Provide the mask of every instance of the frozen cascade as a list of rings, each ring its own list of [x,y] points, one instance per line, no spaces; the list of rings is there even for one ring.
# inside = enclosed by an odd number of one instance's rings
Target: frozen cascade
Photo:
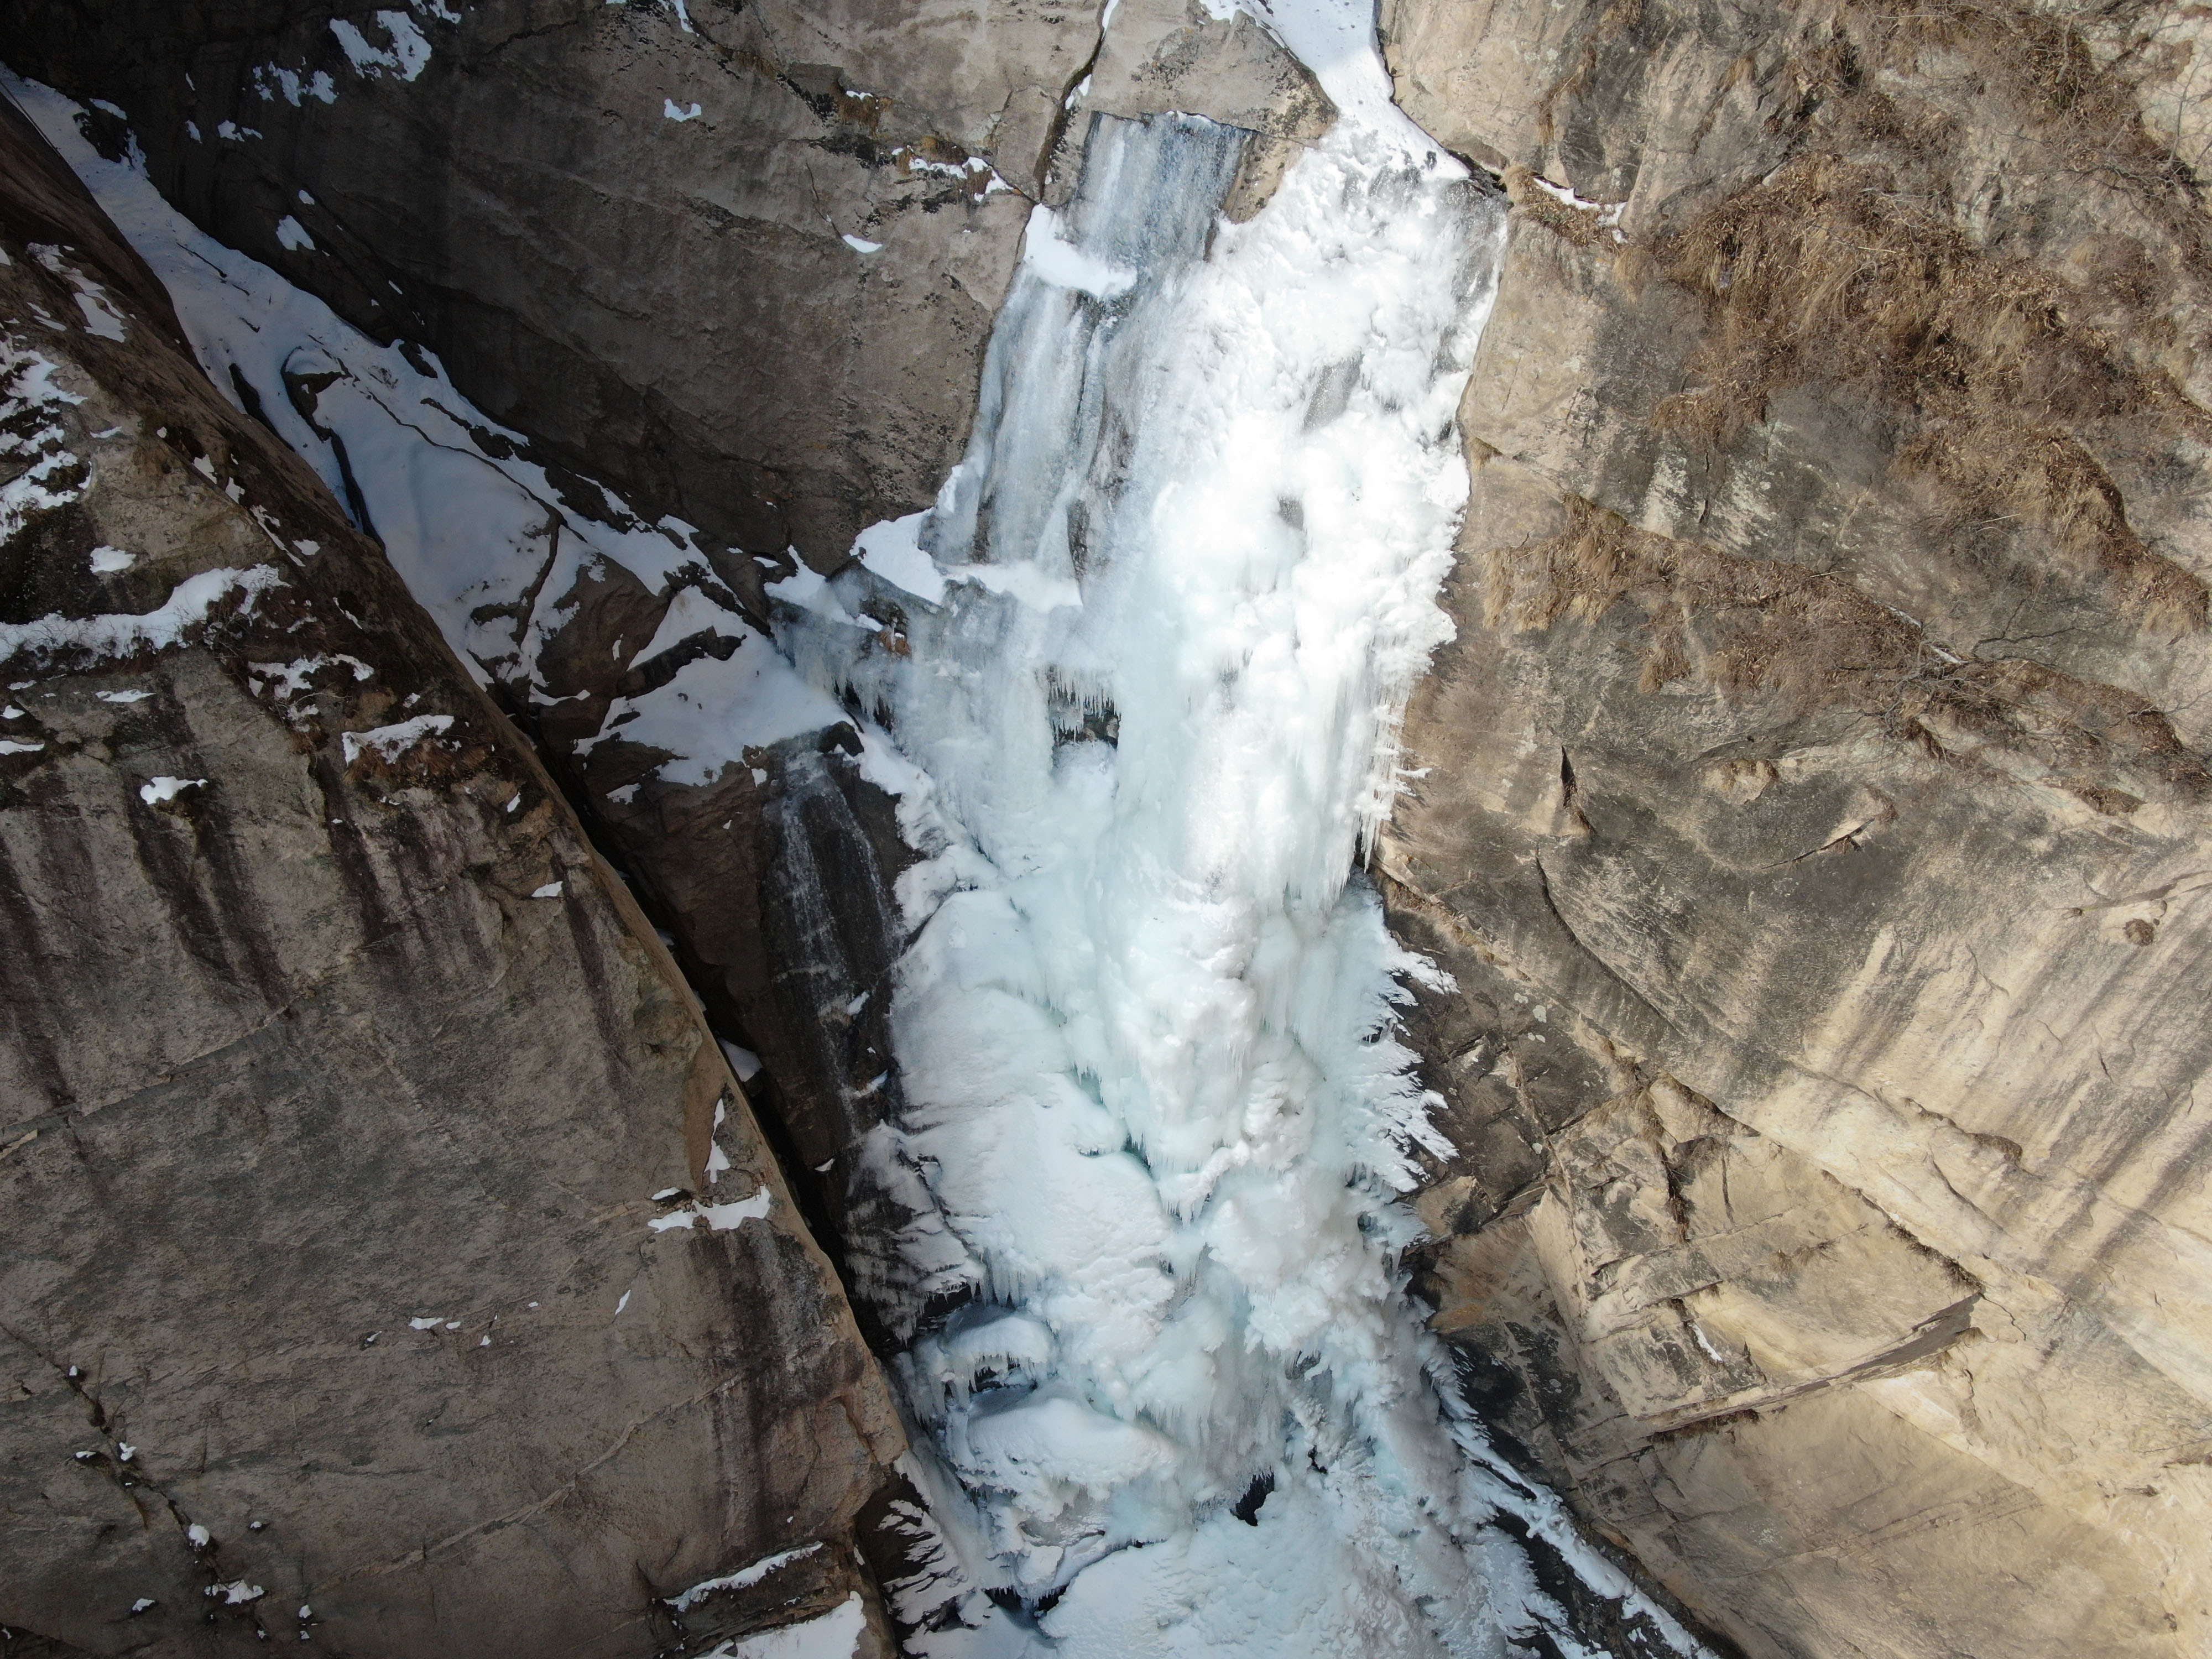
[[[1503,247],[1503,207],[1452,162],[1377,124],[1343,119],[1246,226],[1217,216],[1247,135],[1194,117],[1093,118],[1079,189],[1064,214],[1040,207],[990,347],[972,446],[930,511],[863,533],[860,562],[834,580],[783,583],[784,635],[808,673],[883,722],[926,777],[903,796],[902,826],[928,858],[900,882],[913,940],[896,970],[891,1027],[904,1109],[873,1132],[862,1180],[904,1201],[906,1268],[907,1305],[884,1311],[910,1345],[892,1363],[931,1447],[915,1470],[948,1535],[908,1616],[933,1616],[917,1650],[938,1653],[1501,1655],[1540,1615],[1526,1558],[1489,1523],[1500,1491],[1428,1377],[1438,1355],[1398,1296],[1410,1146],[1434,1134],[1391,1018],[1401,977],[1430,970],[1395,945],[1355,865],[1394,792],[1392,736],[1405,696],[1449,625],[1434,604],[1468,488],[1454,421]]]
[[[1538,1535],[1600,1597],[1622,1601],[1651,1652],[1695,1645],[1488,1453],[1398,1286],[1409,1148],[1431,1132],[1390,1016],[1401,979],[1429,970],[1394,945],[1357,870],[1362,842],[1389,806],[1398,708],[1448,625],[1434,603],[1467,489],[1453,419],[1495,277],[1503,210],[1392,107],[1364,9],[1319,1],[1267,18],[1322,79],[1341,116],[1249,224],[1218,216],[1246,135],[1193,117],[1093,122],[1079,191],[1064,214],[1040,209],[992,341],[973,444],[931,511],[865,532],[846,572],[778,583],[782,639],[814,684],[702,593],[688,526],[580,514],[420,355],[370,342],[270,271],[203,236],[159,198],[136,163],[99,158],[57,94],[6,80],[161,276],[217,384],[240,386],[382,539],[464,661],[532,699],[550,603],[592,559],[621,566],[742,644],[610,713],[674,755],[661,775],[697,783],[762,747],[797,745],[773,817],[798,1030],[823,985],[872,984],[891,951],[893,1075],[858,1079],[843,1103],[866,1156],[846,1211],[854,1285],[885,1334],[919,1437],[908,1469],[932,1512],[908,1511],[922,1568],[898,1593],[918,1654],[1504,1655],[1540,1626],[1558,1651],[1583,1651],[1512,1536]],[[862,735],[861,773],[897,793],[902,830],[921,852],[884,915],[864,833],[811,743],[840,708],[829,692],[881,718]]]

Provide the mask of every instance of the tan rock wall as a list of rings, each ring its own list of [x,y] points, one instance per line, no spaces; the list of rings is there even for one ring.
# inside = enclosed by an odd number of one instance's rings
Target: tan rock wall
[[[1409,766],[1427,767],[1382,850],[1400,926],[1459,975],[1461,994],[1424,1010],[1427,1049],[1462,1152],[1426,1195],[1438,1316],[1524,1454],[1705,1618],[1755,1654],[2203,1653],[2212,1642],[2204,1534],[2212,1513],[2212,1305],[2203,1112],[2205,817],[2203,220],[2196,181],[2155,112],[2173,107],[2154,16],[1959,9],[1456,8],[1399,3],[1382,20],[1402,100],[1432,133],[1506,173],[1518,206],[1498,306],[1464,406],[1474,489],[1449,605],[1460,630],[1408,719]]]

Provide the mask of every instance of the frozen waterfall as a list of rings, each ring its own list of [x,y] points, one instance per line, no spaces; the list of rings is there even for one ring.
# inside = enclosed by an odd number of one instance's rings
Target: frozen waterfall
[[[1394,733],[1403,702],[1449,625],[1435,604],[1468,491],[1455,415],[1492,295],[1504,234],[1504,203],[1395,109],[1363,7],[1316,1],[1262,14],[1329,90],[1340,118],[1246,224],[1219,212],[1249,135],[1191,116],[1092,119],[1079,188],[1064,210],[1039,206],[991,342],[971,446],[929,511],[868,529],[836,579],[799,571],[771,588],[784,657],[696,585],[690,526],[583,514],[419,356],[368,341],[310,297],[185,224],[132,166],[93,155],[57,94],[10,83],[167,283],[204,364],[238,386],[381,533],[394,563],[477,672],[532,699],[546,606],[594,559],[678,593],[676,614],[746,645],[690,662],[664,688],[618,700],[605,726],[674,754],[659,775],[684,786],[857,713],[867,776],[891,788],[918,862],[899,877],[890,1030],[897,1067],[870,1083],[848,1212],[882,1225],[847,1239],[851,1279],[882,1330],[916,1436],[914,1577],[895,1589],[914,1652],[951,1659],[1462,1656],[1581,1650],[1517,1539],[1534,1534],[1677,1652],[1694,1644],[1489,1454],[1401,1285],[1412,1150],[1434,1135],[1392,1016],[1405,980],[1432,971],[1395,945],[1358,869],[1396,787]],[[811,750],[786,769],[779,844],[803,850],[836,800]]]
[[[1394,944],[1356,866],[1395,790],[1393,733],[1405,696],[1449,625],[1434,604],[1468,488],[1455,421],[1504,240],[1503,204],[1437,150],[1351,110],[1249,224],[1218,216],[1248,135],[1189,116],[1093,120],[1079,190],[1063,213],[1039,206],[991,343],[971,447],[930,511],[866,532],[845,574],[781,583],[785,636],[810,676],[883,724],[927,779],[905,791],[902,826],[928,858],[900,883],[912,940],[896,971],[892,1028],[904,1109],[874,1132],[860,1179],[901,1202],[907,1306],[887,1311],[910,1343],[892,1362],[927,1446],[915,1471],[943,1530],[905,1609],[934,1655],[1499,1655],[1539,1600],[1520,1549],[1489,1526],[1499,1483],[1465,1451],[1429,1374],[1437,1356],[1399,1295],[1409,1146],[1433,1135],[1391,1017],[1401,977],[1428,971]]]

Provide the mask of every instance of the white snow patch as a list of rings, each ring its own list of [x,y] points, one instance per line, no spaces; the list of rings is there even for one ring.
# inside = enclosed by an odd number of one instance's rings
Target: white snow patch
[[[762,1062],[758,1055],[750,1050],[725,1041],[719,1044],[739,1083],[750,1082],[762,1069]]]
[[[314,251],[316,246],[309,234],[294,216],[288,215],[279,220],[276,227],[276,234],[281,246],[292,251]]]
[[[65,618],[56,613],[28,623],[0,623],[0,660],[25,651],[46,654],[79,649],[97,657],[121,657],[143,649],[164,650],[179,645],[186,629],[206,623],[217,605],[234,594],[243,596],[248,609],[254,595],[283,584],[274,566],[258,566],[246,569],[221,568],[199,573],[178,585],[162,605],[143,615],[106,614],[82,618]]]
[[[884,246],[882,243],[866,240],[851,234],[844,234],[842,238],[845,244],[857,252],[866,255],[880,252]]]
[[[400,754],[422,742],[443,733],[453,725],[453,716],[436,714],[415,716],[406,720],[358,732],[343,732],[342,740],[344,759],[349,767],[364,753],[374,752],[387,763],[395,762]]]
[[[1102,301],[1126,293],[1136,282],[1136,272],[1083,249],[1060,234],[1060,216],[1041,203],[1030,212],[1024,244],[1023,269],[1029,274],[1052,286],[1083,292]]]
[[[83,279],[75,279],[76,298],[88,332],[120,343],[125,337],[125,319],[107,299],[104,289],[100,285]]]
[[[37,752],[44,750],[46,744],[41,741],[27,742],[15,739],[0,739],[0,755],[9,755]]]
[[[657,1232],[691,1229],[698,1220],[705,1219],[709,1231],[732,1231],[747,1221],[765,1218],[773,1206],[773,1194],[764,1184],[746,1200],[721,1204],[709,1204],[698,1201],[665,1216],[655,1218],[647,1223],[649,1229]]]
[[[122,690],[100,690],[94,693],[98,700],[118,705],[129,705],[149,699],[155,693],[143,689],[131,689]]]
[[[130,568],[137,562],[138,556],[113,546],[102,544],[93,549],[89,556],[89,568],[95,574],[115,574]]]
[[[919,545],[918,534],[929,514],[926,510],[892,520],[880,521],[864,529],[856,538],[853,552],[871,572],[907,592],[934,605],[941,601],[949,580],[933,558]]]
[[[718,1590],[747,1589],[793,1562],[818,1553],[823,1546],[817,1542],[769,1555],[735,1572],[699,1582],[674,1596],[663,1599],[678,1613],[686,1612]]]
[[[187,778],[158,775],[142,785],[138,792],[142,800],[149,805],[163,804],[178,799],[185,790],[204,788],[210,781],[204,778]]]
[[[533,899],[548,899],[560,896],[563,890],[563,881],[556,879],[533,890],[531,896]]]
[[[374,15],[390,40],[388,47],[374,46],[355,24],[343,19],[331,21],[330,27],[355,70],[366,78],[374,79],[386,73],[395,73],[404,81],[411,82],[418,76],[432,56],[431,46],[415,22],[405,12],[381,9]]]
[[[664,98],[664,118],[676,122],[687,122],[698,118],[702,113],[702,106],[696,100],[687,106],[678,106],[672,99]]]

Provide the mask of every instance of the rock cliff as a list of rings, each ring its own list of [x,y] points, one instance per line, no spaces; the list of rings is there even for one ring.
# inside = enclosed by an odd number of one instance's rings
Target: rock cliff
[[[2146,9],[1443,6],[1400,0],[1381,23],[1402,105],[1442,141],[1501,171],[1518,202],[1501,297],[1462,410],[1474,489],[1449,602],[1458,629],[1407,721],[1412,787],[1380,851],[1397,924],[1458,977],[1459,995],[1428,1000],[1426,1048],[1462,1152],[1420,1200],[1439,1238],[1425,1272],[1438,1321],[1525,1458],[1704,1615],[1754,1654],[2187,1654],[2207,1650],[2212,1409],[2201,1021],[2206,817],[2205,228],[2188,83],[2198,30]]]
[[[2202,23],[2142,8],[1384,0],[1378,23],[1401,108],[1514,198],[1506,270],[1462,413],[1474,490],[1446,601],[1457,629],[1407,714],[1403,797],[1374,860],[1395,930],[1452,974],[1410,1017],[1450,1143],[1413,1202],[1431,1233],[1414,1281],[1502,1447],[1724,1641],[1755,1656],[2192,1655],[2212,1645],[2212,1344],[2200,983],[2207,859],[2205,218],[2196,169],[2212,128],[2191,96]],[[848,1164],[897,1095],[883,1024],[902,842],[853,729],[826,721],[690,781],[613,720],[728,640],[688,606],[769,627],[783,583],[842,563],[860,526],[924,506],[962,449],[987,337],[1032,201],[1064,201],[1093,117],[1192,109],[1257,131],[1228,210],[1248,216],[1332,112],[1264,31],[1177,3],[956,9],[498,3],[395,12],[130,7],[127,29],[66,0],[25,0],[14,65],[102,106],[87,125],[218,237],[260,258],[374,337],[428,343],[485,412],[526,434],[557,491],[597,479],[697,531],[704,562],[657,586],[609,562],[566,568],[527,663],[478,665],[656,913],[720,1030],[769,1060],[761,1096],[868,1317],[871,1212],[849,1208]],[[757,1422],[856,1399],[845,1476],[790,1538],[831,1536],[890,1436],[823,1279],[818,1368],[777,1383]],[[519,819],[484,816],[423,886],[476,893],[444,869],[597,867],[541,782]],[[441,800],[530,764],[442,659],[456,758]],[[646,1066],[580,1011],[605,974],[534,941],[507,954],[580,1012],[535,1029]],[[615,884],[594,876],[562,904],[597,903],[671,1030],[700,1029]],[[702,1179],[598,1162],[580,1217]],[[686,1478],[743,1493],[770,1428],[744,1428]],[[689,1291],[683,1320],[744,1294],[783,1307],[800,1269]],[[522,1036],[472,1044],[460,1093],[507,1088]],[[349,631],[331,640],[383,678],[302,682],[354,699],[403,677]],[[222,803],[213,783],[145,806],[156,827]],[[290,625],[291,565],[238,627]],[[326,549],[356,549],[332,510],[283,499]],[[653,1237],[702,1253],[771,1236],[755,1226]],[[266,441],[203,393],[203,416],[277,470]],[[731,1562],[788,1545],[722,1521]],[[451,968],[464,1006],[500,971]],[[728,1151],[779,1194],[756,1140]],[[619,1109],[673,1133],[631,1086]]]
[[[218,397],[183,343],[167,296],[58,159],[11,109],[0,109],[0,310],[6,326],[0,574],[0,1162],[11,1241],[1,1273],[0,1619],[12,1650],[210,1655],[308,1639],[349,1652],[642,1654],[873,1596],[847,1564],[853,1522],[902,1443],[879,1376],[689,989],[526,746],[461,670],[383,559],[292,453]],[[684,1592],[775,1553],[808,1553],[761,1597]]]

